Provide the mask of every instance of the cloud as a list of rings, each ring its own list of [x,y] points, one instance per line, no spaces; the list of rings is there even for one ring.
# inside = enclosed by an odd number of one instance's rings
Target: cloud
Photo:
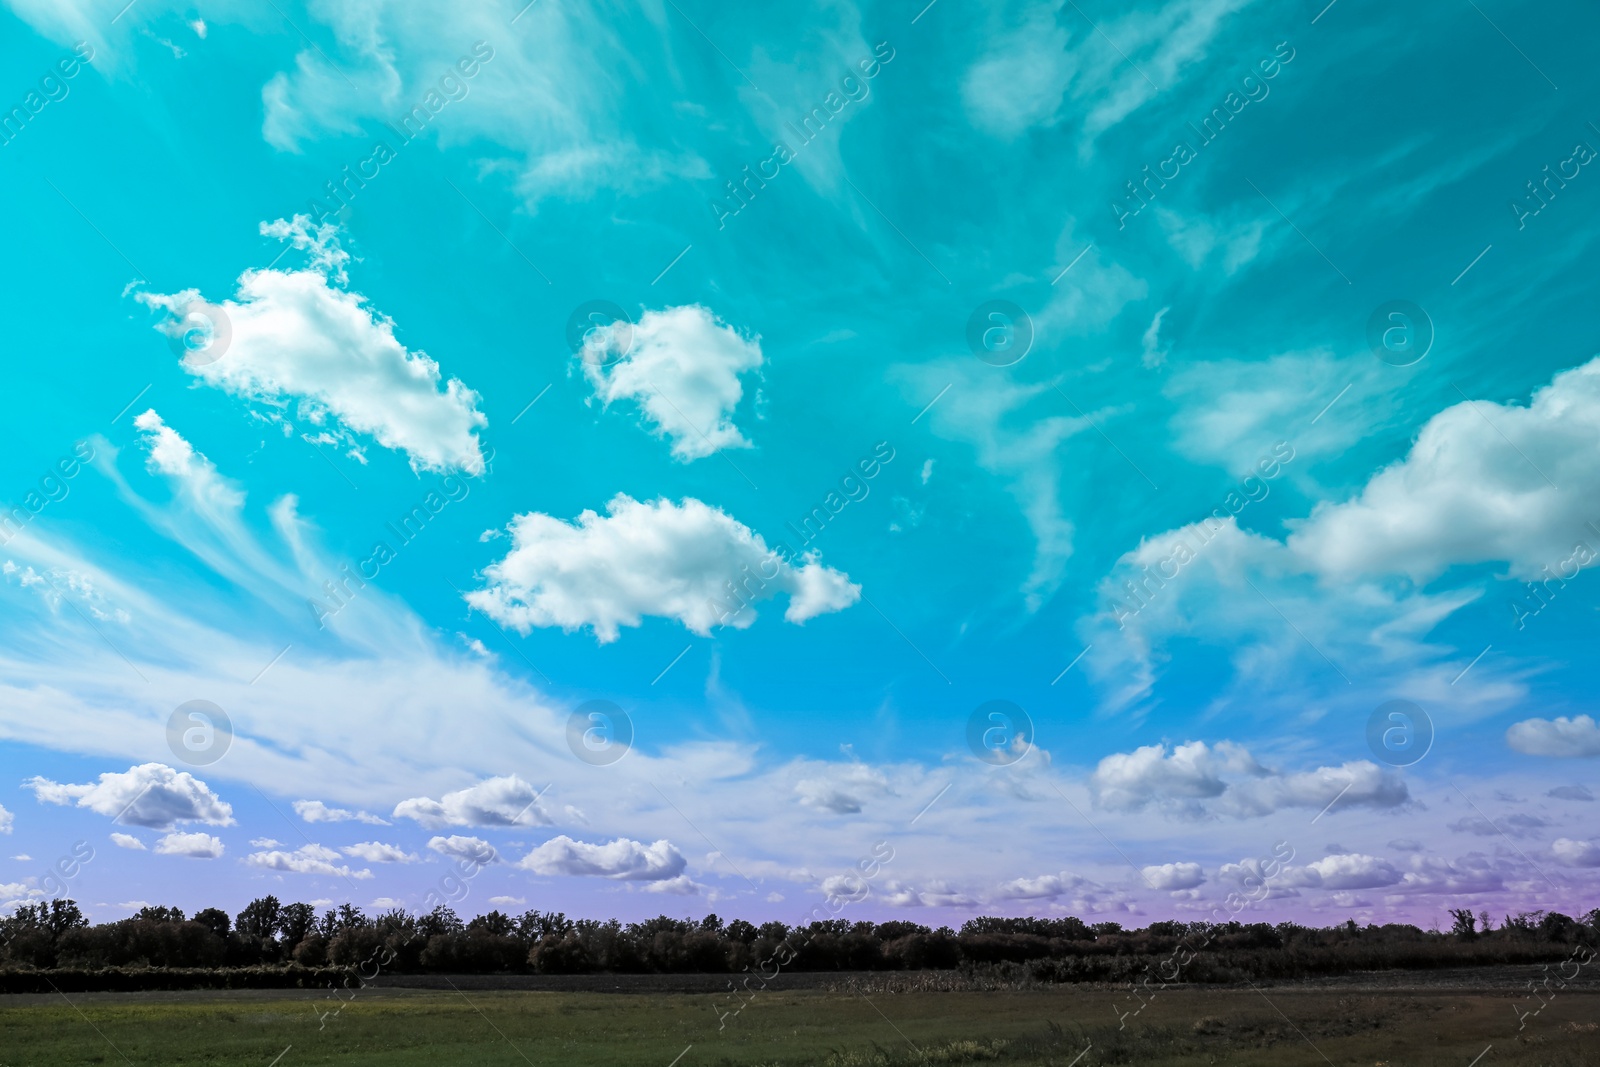
[[[432,837],[426,845],[429,849],[439,854],[469,861],[481,866],[491,864],[499,861],[498,853],[490,843],[482,839],[471,836],[452,835],[448,837],[438,836]]]
[[[72,804],[112,818],[122,824],[169,831],[178,822],[200,822],[212,825],[233,825],[232,807],[218,797],[206,784],[189,774],[159,763],[146,763],[120,773],[108,772],[101,774],[97,783],[61,784],[36,776],[24,782],[40,802],[63,805]]]
[[[14,815],[2,805],[0,805],[0,833],[9,834],[13,833]]]
[[[369,869],[353,870],[348,866],[337,865],[341,858],[338,852],[315,843],[309,843],[291,852],[275,850],[250,853],[243,861],[249,866],[289,873],[334,876],[352,879],[368,879],[374,876]]]
[[[353,821],[374,825],[391,825],[388,821],[364,811],[333,808],[318,800],[297,800],[292,803],[293,810],[307,823],[331,823]]]
[[[1066,404],[1051,384],[1028,384],[1010,376],[997,378],[989,367],[968,356],[925,363],[895,365],[888,374],[914,412],[939,396],[938,403],[927,410],[927,424],[937,436],[971,445],[978,465],[994,475],[1019,508],[1035,541],[1033,563],[1021,586],[1029,610],[1036,610],[1059,586],[1074,548],[1074,523],[1068,518],[1062,497],[1064,443],[1074,435],[1090,430],[1088,419],[1060,414]]]
[[[1596,559],[1600,548],[1592,543],[1585,559],[1572,559],[1576,542],[1596,540],[1585,524],[1593,517],[1592,503],[1600,494],[1600,468],[1588,458],[1596,424],[1600,422],[1600,358],[1554,375],[1550,383],[1535,391],[1528,406],[1464,400],[1430,417],[1405,458],[1376,474],[1353,500],[1319,505],[1308,519],[1291,523],[1290,547],[1332,581],[1370,575],[1403,574],[1418,582],[1430,580],[1454,565],[1505,561],[1514,576],[1533,579],[1547,566],[1554,573],[1571,561],[1565,579]]]
[[[345,855],[370,863],[408,863],[418,860],[418,855],[406,853],[400,846],[374,841],[343,846],[340,850]]]
[[[270,849],[282,847],[282,842],[272,838],[266,837],[252,838],[249,843],[253,847],[259,849]]]
[[[1527,837],[1550,825],[1548,820],[1539,816],[1516,813],[1495,821],[1481,815],[1468,816],[1449,824],[1449,829],[1458,833],[1469,833],[1479,836],[1494,836],[1503,834],[1513,837]]]
[[[1105,20],[1091,29],[1056,2],[1034,3],[1025,16],[1006,21],[1007,31],[994,35],[962,81],[962,98],[972,124],[1007,138],[1031,129],[1070,122],[1078,128],[1080,152],[1089,153],[1096,139],[1157,96],[1156,84],[1170,89],[1183,81],[1183,72],[1202,61],[1226,18],[1251,0],[1175,0],[1155,10],[1142,6],[1137,12]]]
[[[1111,811],[1137,812],[1154,805],[1175,816],[1193,818],[1221,814],[1243,817],[1263,816],[1287,808],[1321,808],[1338,799],[1340,806],[1396,807],[1410,799],[1403,780],[1366,760],[1294,774],[1264,768],[1243,746],[1225,740],[1212,747],[1198,741],[1174,746],[1169,754],[1166,744],[1144,746],[1131,753],[1116,753],[1102,759],[1088,781],[1096,805]]]
[[[96,578],[69,567],[54,567],[37,570],[32,566],[20,567],[8,558],[0,567],[0,573],[9,581],[13,581],[23,588],[32,588],[53,613],[58,613],[63,603],[85,609],[95,619],[101,621],[114,621],[126,625],[132,621],[127,611],[112,605],[98,588]]]
[[[224,845],[217,837],[203,832],[173,832],[167,834],[158,840],[153,851],[158,854],[183,856],[191,858],[211,859],[220,858],[224,852]]]
[[[1165,365],[1169,349],[1160,347],[1160,330],[1165,314],[1172,309],[1168,306],[1164,306],[1156,312],[1141,339],[1142,348],[1141,363],[1147,369],[1156,369]]]
[[[1306,869],[1315,872],[1318,877],[1321,888],[1332,890],[1347,890],[1373,888],[1394,885],[1401,881],[1401,873],[1388,861],[1374,856],[1356,853],[1329,856],[1307,865]]]
[[[673,878],[647,883],[644,888],[648,892],[675,895],[696,895],[703,888],[686,875],[679,875]]]
[[[531,214],[548,197],[587,201],[600,194],[635,193],[675,179],[711,179],[708,165],[689,148],[638,143],[639,131],[665,129],[673,120],[682,121],[686,103],[679,94],[659,90],[683,72],[672,34],[634,34],[615,20],[585,18],[582,12],[541,3],[520,14],[515,36],[504,33],[508,16],[487,5],[461,5],[437,11],[393,0],[313,8],[305,14],[326,26],[313,32],[322,45],[306,49],[262,88],[262,134],[268,143],[286,152],[300,152],[306,142],[331,135],[342,136],[422,109],[427,94],[471,101],[451,104],[426,127],[430,139],[445,145],[478,144],[488,183],[509,188]],[[595,77],[593,56],[625,54],[632,75]],[[466,58],[479,73],[461,80],[451,68]],[[771,82],[746,54],[738,61],[766,86]],[[461,205],[474,226],[483,226],[469,206]],[[585,92],[575,95],[569,88],[587,82]],[[454,79],[440,93],[442,73]],[[337,70],[320,54],[326,48]]]
[[[1069,48],[1069,35],[1059,24],[1051,8],[1043,5],[1033,8],[1026,21],[991,41],[987,53],[969,68],[961,83],[961,96],[969,121],[980,130],[1005,138],[1013,138],[1033,125],[1053,124],[1078,66]]]
[[[1548,573],[1551,592],[1600,559],[1600,535],[1589,528],[1591,502],[1600,494],[1600,468],[1584,461],[1593,426],[1600,421],[1600,358],[1555,375],[1525,406],[1471,400],[1452,405],[1430,417],[1403,458],[1376,473],[1348,500],[1318,504],[1307,518],[1285,520],[1291,533],[1282,541],[1239,527],[1247,486],[1226,496],[1212,518],[1155,535],[1122,557],[1100,588],[1106,610],[1079,623],[1080,636],[1096,647],[1087,662],[1091,675],[1117,686],[1112,705],[1130,704],[1148,694],[1169,640],[1195,634],[1232,649],[1237,690],[1259,700],[1269,685],[1297,692],[1305,664],[1376,663],[1388,689],[1441,698],[1466,663],[1443,661],[1453,651],[1425,641],[1446,618],[1484,595],[1481,579],[1429,592],[1422,587],[1454,568],[1501,563],[1509,575],[1530,580]],[[1241,422],[1230,413],[1306,403],[1271,386],[1271,370],[1230,363],[1224,367],[1231,390],[1202,415],[1175,420],[1181,451],[1227,452],[1230,463],[1244,461],[1266,440],[1256,414]],[[1600,733],[1582,717],[1564,731],[1530,720],[1507,733],[1510,744],[1537,755],[1600,754]],[[1490,679],[1470,697],[1476,710],[1508,707],[1526,692],[1521,681]],[[1519,585],[1506,598],[1514,621],[1521,621],[1533,603]],[[1316,355],[1277,357],[1276,364],[1332,368],[1327,359]],[[1350,375],[1370,390],[1370,369]],[[1128,599],[1129,581],[1144,592]]]
[[[551,819],[538,802],[539,795],[530,784],[513,774],[484,780],[469,787],[444,794],[442,800],[420,797],[403,800],[393,810],[393,817],[411,819],[428,828],[452,826],[542,826],[551,824]]]
[[[505,557],[485,568],[486,588],[467,593],[466,601],[500,623],[526,635],[533,627],[591,628],[601,644],[617,640],[620,626],[638,627],[644,615],[677,619],[693,633],[706,637],[717,624],[742,629],[752,625],[756,613],[743,605],[785,593],[790,597],[784,618],[794,624],[851,606],[861,594],[845,573],[823,566],[813,553],[798,558],[799,566],[769,551],[765,540],[725,512],[696,500],[640,502],[620,493],[609,502],[606,517],[586,509],[573,524],[539,512],[516,515],[509,527],[513,545]],[[740,592],[730,598],[729,582]]]
[[[1147,866],[1140,871],[1148,884],[1158,890],[1174,891],[1193,888],[1205,882],[1204,871],[1200,864],[1192,862],[1176,862],[1159,865]]]
[[[499,906],[525,906],[528,898],[505,895],[488,897],[489,903]]]
[[[1555,840],[1550,847],[1557,862],[1564,866],[1579,868],[1593,868],[1600,867],[1600,846],[1590,841],[1580,841],[1563,837]]]
[[[662,839],[648,845],[626,838],[619,838],[605,844],[588,844],[560,834],[537,847],[520,861],[518,866],[542,875],[589,876],[631,881],[661,881],[674,878],[683,873],[687,861],[669,841]]]
[[[243,504],[245,494],[221,476],[212,462],[166,424],[152,407],[134,418],[134,425],[141,433],[141,440],[148,454],[148,469],[172,478],[190,494],[201,510],[210,513],[235,510]]]
[[[1506,740],[1511,748],[1524,754],[1549,757],[1572,758],[1600,756],[1600,726],[1590,715],[1580,715],[1572,718],[1564,717],[1549,719],[1532,718],[1514,724],[1507,729]]]
[[[867,797],[885,794],[888,790],[888,779],[882,771],[860,763],[853,763],[837,768],[829,768],[832,774],[822,777],[807,777],[796,782],[794,790],[801,804],[838,814],[860,814]]]
[[[187,373],[230,394],[282,410],[295,401],[297,417],[319,429],[371,435],[383,446],[405,452],[414,470],[483,472],[485,463],[476,431],[488,422],[477,406],[479,395],[455,378],[444,380],[439,365],[424,352],[410,350],[395,338],[393,321],[369,307],[363,296],[339,288],[347,255],[339,249],[333,227],[312,228],[307,216],[262,225],[262,233],[288,239],[311,253],[311,270],[246,270],[239,278],[235,298],[222,301],[219,315],[194,289],[172,294],[138,293],[137,300],[172,315],[158,329],[181,337],[186,309],[207,308],[205,316],[223,324],[212,333],[211,347],[191,351],[181,362]]]
[[[656,435],[670,439],[673,458],[685,462],[715,454],[719,449],[752,447],[731,419],[744,391],[739,376],[760,368],[763,358],[758,339],[746,338],[701,306],[692,305],[644,312],[632,327],[597,329],[589,334],[581,354],[585,377],[605,406],[624,399],[635,401]]]
[[[109,837],[117,847],[127,849],[145,851],[147,847],[142,840],[135,836],[118,832],[112,832]]]
[[[1051,874],[1035,877],[1021,877],[1005,882],[998,887],[997,895],[1000,899],[1013,900],[1053,899],[1071,890],[1077,880],[1070,877],[1056,874]]]
[[[1552,788],[1545,795],[1558,799],[1591,802],[1595,799],[1593,794],[1587,787],[1580,785],[1569,785]]]

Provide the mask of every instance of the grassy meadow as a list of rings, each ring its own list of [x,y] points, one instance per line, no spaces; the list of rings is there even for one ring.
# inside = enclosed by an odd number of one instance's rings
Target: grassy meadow
[[[71,1067],[82,1064],[241,1067],[516,1065],[683,1067],[699,1065],[828,1065],[840,1067],[973,1063],[1090,1067],[1096,1064],[1172,1065],[1466,1067],[1482,1054],[1479,1067],[1600,1065],[1600,995],[1563,991],[1519,1031],[1515,1008],[1535,1003],[1516,993],[1437,991],[1346,992],[1298,989],[1170,989],[1119,1030],[1116,1012],[1127,1008],[1126,992],[1069,987],[1047,992],[849,993],[812,991],[762,992],[719,1032],[717,1010],[729,1002],[712,994],[630,994],[362,989],[342,1003],[328,994],[257,991],[9,996],[0,998],[0,1063],[7,1067]]]

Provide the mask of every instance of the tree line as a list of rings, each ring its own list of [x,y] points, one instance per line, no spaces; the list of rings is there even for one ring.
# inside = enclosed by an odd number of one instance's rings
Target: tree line
[[[713,913],[698,920],[659,917],[626,924],[616,920],[570,919],[564,914],[531,910],[515,917],[496,910],[465,920],[445,906],[421,915],[394,909],[370,916],[348,903],[319,913],[308,903],[282,903],[271,895],[252,901],[235,916],[213,907],[188,915],[175,907],[145,907],[129,918],[91,925],[75,901],[60,899],[22,906],[0,922],[0,970],[34,970],[294,968],[375,968],[390,972],[583,974],[599,972],[644,973],[919,970],[1022,965],[1041,980],[1123,977],[1187,939],[1203,937],[1211,963],[1191,970],[1194,980],[1239,973],[1281,976],[1389,967],[1431,967],[1534,960],[1564,955],[1568,946],[1600,943],[1600,907],[1579,918],[1544,911],[1507,915],[1497,927],[1487,915],[1452,909],[1450,930],[1425,930],[1409,924],[1309,926],[1292,923],[1191,923],[1161,920],[1135,930],[1107,921],[1090,924],[1076,918],[973,918],[956,930],[897,920],[879,923],[830,919],[792,927],[780,922],[725,921]]]

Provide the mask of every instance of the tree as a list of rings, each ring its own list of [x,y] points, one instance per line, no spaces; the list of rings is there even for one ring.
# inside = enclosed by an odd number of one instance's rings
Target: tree
[[[230,918],[226,912],[217,908],[207,908],[194,914],[193,921],[206,927],[213,933],[222,938],[226,938],[230,931],[231,923]]]
[[[295,903],[284,906],[280,913],[276,929],[281,936],[285,948],[291,950],[313,932],[316,924],[315,910],[311,905],[303,903]]]
[[[1471,909],[1449,909],[1449,913],[1452,919],[1452,934],[1463,940],[1472,940],[1476,938],[1476,921]]]
[[[508,937],[516,934],[517,924],[513,919],[497,910],[476,917],[467,924],[467,930],[497,937]]]
[[[240,937],[265,943],[272,941],[277,931],[281,920],[282,906],[275,896],[269,895],[251,902],[236,916],[234,924],[235,930]]]

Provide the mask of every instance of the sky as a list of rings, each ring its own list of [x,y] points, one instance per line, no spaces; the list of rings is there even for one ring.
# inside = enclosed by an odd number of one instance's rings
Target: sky
[[[817,911],[955,925],[977,914],[1067,916],[1139,926],[1158,919],[1439,924],[1448,909],[1585,912],[1600,904],[1594,656],[1600,533],[1600,370],[1584,273],[1596,255],[1595,11],[1567,2],[1529,13],[1503,0],[1097,3],[631,4],[8,0],[0,16],[0,193],[10,207],[0,283],[10,310],[0,495],[0,907],[69,895],[99,922],[154,904],[236,911],[255,896],[387,908],[801,920]],[[1227,901],[1287,854],[1241,915]]]

